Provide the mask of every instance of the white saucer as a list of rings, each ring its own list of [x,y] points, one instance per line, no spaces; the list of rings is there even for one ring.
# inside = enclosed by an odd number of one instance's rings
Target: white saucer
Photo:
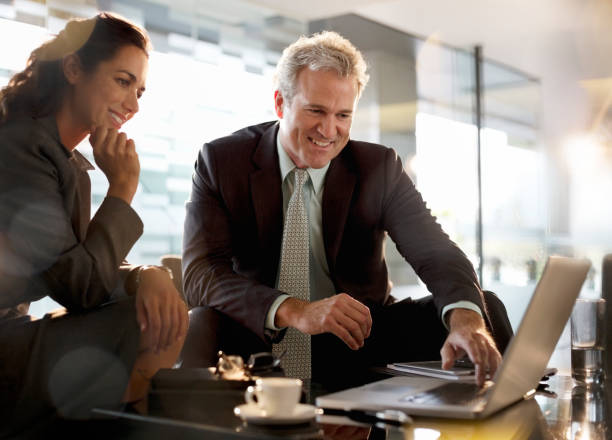
[[[269,416],[265,411],[255,404],[249,404],[245,403],[234,408],[234,414],[243,420],[255,424],[267,424],[271,425],[278,424],[291,424],[304,423],[312,419],[317,415],[322,414],[322,410],[315,407],[316,406],[305,404],[297,404],[292,414]]]

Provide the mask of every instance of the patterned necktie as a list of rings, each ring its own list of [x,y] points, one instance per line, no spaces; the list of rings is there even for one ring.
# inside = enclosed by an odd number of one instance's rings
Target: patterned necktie
[[[288,204],[283,234],[282,249],[278,289],[298,299],[310,301],[309,282],[309,229],[308,218],[304,201],[303,187],[309,177],[305,169],[294,168],[295,183],[293,192]],[[273,352],[278,355],[286,349],[286,353],[282,360],[282,364],[287,376],[305,379],[311,377],[311,336],[301,332],[294,328],[288,328],[284,338],[280,343],[274,346]]]

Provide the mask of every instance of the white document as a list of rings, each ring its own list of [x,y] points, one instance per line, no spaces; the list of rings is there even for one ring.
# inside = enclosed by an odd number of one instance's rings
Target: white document
[[[388,364],[387,368],[395,371],[449,380],[469,383],[477,381],[476,380],[474,367],[470,364],[462,365],[458,363],[448,370],[443,369],[440,361],[426,361],[422,362],[404,362]]]
[[[476,383],[475,370],[470,361],[462,361],[456,362],[452,369],[446,370],[442,369],[441,361],[405,362],[387,364],[387,368],[395,371],[399,373],[406,373],[442,379],[452,381],[471,383]],[[557,368],[546,368],[542,380],[546,380],[549,377],[557,373]]]

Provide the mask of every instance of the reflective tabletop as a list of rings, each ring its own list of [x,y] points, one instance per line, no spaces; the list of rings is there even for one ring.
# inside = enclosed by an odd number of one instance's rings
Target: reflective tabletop
[[[99,410],[97,415],[111,424],[115,433],[121,432],[125,438],[160,438],[174,435],[178,438],[201,438],[205,432],[207,438],[268,438],[325,439],[400,439],[423,440],[446,439],[608,439],[611,434],[608,427],[610,416],[609,393],[604,385],[588,388],[575,385],[570,376],[560,375],[551,378],[545,387],[538,391],[534,398],[519,402],[486,419],[475,421],[414,417],[411,423],[396,426],[379,423],[363,423],[344,416],[322,414],[311,422],[290,426],[270,426],[245,423],[235,415],[233,409],[244,402],[244,391],[240,389],[166,389],[152,394],[148,414],[142,415],[126,411]],[[307,400],[312,401],[324,391],[307,382]]]

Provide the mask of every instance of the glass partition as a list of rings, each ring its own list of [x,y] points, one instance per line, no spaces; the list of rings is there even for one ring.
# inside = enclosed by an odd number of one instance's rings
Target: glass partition
[[[483,226],[483,287],[497,293],[507,306],[511,323],[516,329],[527,305],[548,255],[545,248],[547,217],[545,190],[546,167],[542,144],[539,138],[540,86],[538,81],[508,67],[485,59],[482,66],[484,107],[484,125],[481,135],[482,198]]]

